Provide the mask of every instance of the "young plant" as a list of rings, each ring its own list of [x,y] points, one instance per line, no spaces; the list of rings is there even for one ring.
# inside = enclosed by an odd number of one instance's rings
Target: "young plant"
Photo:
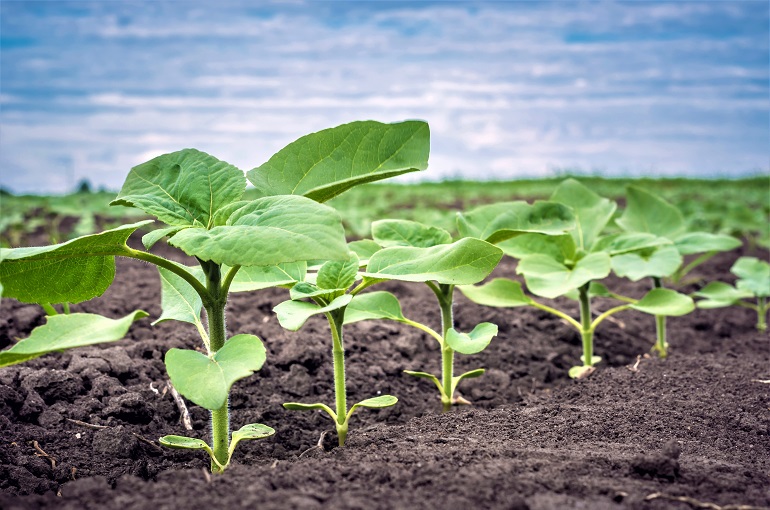
[[[763,332],[767,330],[766,316],[770,307],[768,300],[770,296],[770,263],[753,257],[741,257],[735,262],[730,271],[738,277],[735,287],[723,282],[712,282],[692,295],[704,299],[697,301],[697,307],[705,309],[719,308],[736,305],[754,310],[757,314],[756,329]],[[756,303],[751,302],[746,299],[756,298]]]
[[[427,154],[414,165],[415,144],[427,150],[427,124],[415,121],[398,124],[382,124],[370,121],[353,123],[307,135],[278,152],[268,163],[248,172],[261,198],[250,201],[242,200],[247,180],[241,170],[193,148],[163,155],[132,169],[113,205],[136,207],[167,225],[144,236],[142,240],[147,249],[166,236],[169,244],[198,259],[199,266],[190,268],[145,251],[130,248],[125,242],[135,230],[153,221],[143,221],[47,247],[4,250],[0,251],[0,278],[6,295],[28,303],[77,303],[100,295],[113,283],[116,255],[154,263],[161,272],[164,312],[159,320],[173,319],[195,324],[206,352],[171,349],[165,358],[170,380],[182,395],[211,411],[211,445],[194,438],[167,436],[160,441],[173,448],[203,449],[210,454],[212,472],[221,472],[227,467],[238,441],[269,436],[275,431],[261,424],[249,424],[230,435],[228,399],[232,384],[260,369],[265,359],[265,348],[255,335],[235,335],[228,340],[225,325],[225,308],[230,287],[246,290],[291,283],[304,276],[304,261],[311,259],[346,260],[349,256],[340,217],[334,210],[309,198],[275,193],[303,193],[327,199],[353,185],[426,167]],[[206,310],[207,328],[202,325],[200,310]]]
[[[612,256],[671,243],[650,233],[624,233],[601,236],[602,232],[616,210],[616,204],[608,199],[600,197],[575,180],[569,179],[559,185],[549,200],[570,207],[575,219],[575,228],[564,235],[547,236],[540,234],[525,234],[503,241],[499,245],[507,255],[520,259],[516,271],[524,277],[528,290],[537,296],[552,299],[563,295],[579,302],[580,316],[578,321],[561,311],[539,302],[523,293],[519,282],[499,278],[481,287],[466,286],[459,288],[469,299],[483,305],[507,307],[518,306],[534,306],[564,319],[581,334],[583,348],[582,365],[570,368],[570,377],[581,377],[590,373],[601,358],[594,355],[593,342],[595,329],[604,319],[623,310],[632,309],[659,315],[682,315],[694,309],[691,298],[667,289],[656,289],[639,300],[613,294],[597,282],[610,274]],[[595,296],[609,297],[621,300],[624,304],[612,308],[593,318],[590,299]],[[469,224],[478,228],[485,216],[470,213],[458,219],[458,225]]]
[[[721,251],[731,250],[740,246],[741,242],[733,236],[703,232],[687,232],[684,219],[679,209],[659,197],[631,185],[626,192],[627,206],[623,214],[616,222],[626,233],[647,233],[669,240],[671,244],[654,247],[630,253],[617,254],[612,257],[612,269],[617,275],[635,281],[649,277],[652,283],[652,288],[663,288],[663,278],[669,278],[675,284],[680,282],[689,272]],[[656,342],[653,348],[661,358],[667,357],[669,345],[666,336],[666,316],[656,314]],[[686,265],[683,264],[684,256],[700,254]]]

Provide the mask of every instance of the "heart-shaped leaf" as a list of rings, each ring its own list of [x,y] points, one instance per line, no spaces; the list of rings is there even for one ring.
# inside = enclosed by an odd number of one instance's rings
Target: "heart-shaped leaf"
[[[684,231],[686,226],[684,219],[679,209],[655,195],[634,186],[629,186],[626,191],[626,208],[622,215],[616,222],[624,230],[628,232],[642,232],[673,239]]]
[[[710,252],[717,252],[728,251],[740,247],[742,244],[740,240],[732,236],[723,234],[715,234],[703,232],[694,232],[692,233],[687,233],[676,238],[674,242],[676,247],[680,254],[685,255]]]
[[[383,247],[402,246],[408,246],[425,248],[443,244],[448,244],[452,242],[451,235],[446,230],[439,228],[422,224],[414,221],[386,219],[373,222],[371,228],[373,240]]]
[[[704,299],[697,302],[698,308],[706,309],[727,307],[737,303],[743,299],[752,298],[753,294],[751,291],[738,289],[724,282],[715,281],[711,282],[702,289],[691,295]]]
[[[175,273],[167,269],[158,267],[161,284],[161,299],[162,315],[152,325],[168,320],[176,320],[202,326],[200,315],[202,307],[202,301],[200,296],[187,281]],[[203,283],[203,276],[202,271],[190,271]],[[177,264],[181,269],[186,270],[185,266]]]
[[[593,280],[603,279],[609,274],[611,267],[610,255],[603,252],[589,254],[580,260],[571,268],[545,255],[532,255],[521,260],[516,269],[518,274],[523,274],[529,291],[539,296],[553,298],[563,295]]]
[[[569,231],[577,247],[585,251],[591,251],[595,241],[611,218],[617,206],[613,201],[601,197],[574,179],[567,179],[556,188],[550,198],[551,201],[557,202],[571,207],[575,217],[576,229]]]
[[[79,347],[120,340],[124,337],[134,321],[147,316],[146,312],[138,310],[120,319],[110,319],[99,315],[83,313],[62,314],[47,317],[47,323],[34,329],[28,338],[20,340],[9,349],[0,352],[0,368],[24,362],[52,352]]]
[[[501,248],[506,255],[517,259],[521,259],[527,256],[534,255],[546,255],[562,263],[569,261],[573,261],[576,257],[577,250],[574,239],[569,234],[557,236],[552,236],[540,234],[524,234],[502,242],[496,245]]]
[[[400,304],[396,296],[386,291],[376,291],[356,295],[352,299],[345,312],[344,324],[349,324],[365,320],[378,319],[384,319],[402,322],[405,320]]]
[[[694,308],[694,302],[690,297],[670,289],[656,288],[649,292],[640,300],[629,307],[639,311],[653,315],[664,316],[679,316],[689,314]]]
[[[519,282],[503,278],[496,278],[485,284],[480,286],[458,286],[458,289],[469,299],[474,302],[485,306],[500,307],[512,307],[527,306],[533,301],[525,295]]]
[[[612,269],[618,276],[628,278],[632,281],[637,281],[646,277],[668,277],[675,273],[681,265],[683,260],[678,250],[672,246],[667,246],[650,252],[628,253],[612,257]]]
[[[359,267],[359,260],[356,254],[352,253],[350,258],[345,261],[330,261],[323,264],[319,270],[316,280],[316,285],[321,289],[347,289],[355,282]]]
[[[494,336],[498,334],[498,329],[497,325],[489,323],[479,323],[470,333],[462,333],[452,328],[448,329],[445,339],[446,344],[454,350],[463,354],[474,354],[482,351],[488,346]]]
[[[162,155],[131,169],[118,196],[109,205],[119,205],[138,208],[156,217],[168,225],[177,226],[200,226],[208,229],[216,226],[215,217],[220,209],[241,199],[246,185],[246,180],[243,171],[203,152],[193,149],[185,149],[180,151]]]
[[[248,172],[247,176],[262,196],[283,195],[303,195],[319,202],[323,202],[357,185],[427,168],[430,140],[428,124],[421,121],[409,121],[391,124],[385,124],[373,121],[363,121],[346,124],[304,136],[279,151],[264,164]]]
[[[217,226],[208,230],[201,228],[191,228],[180,231],[169,240],[169,244],[178,247],[190,255],[206,261],[210,260],[220,264],[251,266],[270,266],[283,263],[322,258],[326,260],[348,260],[348,251],[339,214],[331,208],[303,197],[293,196],[278,196],[258,199],[236,209],[228,218],[226,226]]]
[[[575,228],[575,218],[570,208],[560,203],[539,201],[532,204],[522,201],[486,205],[465,213],[457,213],[457,226],[462,237],[475,237],[495,244],[526,233],[539,233],[551,235],[558,235]]]
[[[484,279],[496,266],[502,256],[502,251],[490,243],[472,238],[465,238],[450,244],[427,248],[405,247],[393,247],[384,249],[371,256],[365,275],[371,277],[416,282],[435,281],[442,284],[455,284],[459,285],[476,283]]]
[[[230,292],[243,292],[259,290],[284,285],[290,285],[296,282],[302,281],[305,277],[307,269],[307,265],[305,261],[283,263],[273,266],[255,266],[241,267],[237,273],[230,286]],[[224,267],[223,271],[226,275],[228,268]]]
[[[166,368],[172,383],[178,392],[196,404],[211,410],[218,410],[225,404],[232,384],[241,379],[249,376],[261,368],[266,358],[265,348],[260,339],[254,335],[242,334],[231,337],[220,350],[210,357],[196,351],[178,349],[174,348],[168,351],[165,358]]]
[[[296,331],[302,327],[309,317],[318,314],[338,309],[348,305],[353,297],[349,294],[345,294],[335,299],[326,306],[322,307],[314,303],[299,301],[286,301],[276,306],[273,310],[276,314],[281,326],[290,331]]]
[[[3,283],[3,295],[28,303],[78,303],[101,295],[111,284],[115,275],[115,267],[114,256],[125,254],[128,250],[126,242],[130,235],[140,227],[153,223],[151,219],[94,234],[81,237],[63,243],[49,246],[8,249],[0,249],[0,279]]]
[[[735,284],[738,289],[752,292],[755,296],[762,297],[766,297],[770,296],[770,264],[767,262],[754,257],[740,257],[730,269],[732,273],[740,278]]]

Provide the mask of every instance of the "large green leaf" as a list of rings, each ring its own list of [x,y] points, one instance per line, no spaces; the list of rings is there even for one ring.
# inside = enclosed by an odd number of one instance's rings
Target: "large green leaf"
[[[111,285],[115,275],[115,267],[114,256],[127,253],[126,241],[135,230],[153,221],[146,220],[95,234],[80,237],[64,243],[49,246],[8,249],[0,249],[0,280],[4,286],[3,295],[27,303],[77,303],[91,299],[100,295]]]
[[[241,199],[246,185],[246,180],[243,171],[212,156],[194,149],[185,149],[180,151],[162,155],[131,169],[118,196],[109,205],[119,205],[139,208],[172,226],[201,226],[205,228],[211,228],[217,225],[215,217],[220,209]]]
[[[345,310],[345,316],[344,323],[348,324],[365,320],[380,319],[385,319],[403,322],[405,319],[399,302],[396,296],[386,291],[377,291],[355,295]]]
[[[83,313],[62,314],[48,317],[47,323],[34,329],[29,337],[18,342],[9,349],[0,352],[0,368],[24,362],[52,352],[79,347],[120,340],[124,337],[133,322],[148,315],[145,311],[137,310],[120,319],[110,319],[99,315]]]
[[[684,219],[679,209],[657,196],[634,186],[629,186],[626,191],[627,206],[622,215],[616,222],[624,231],[631,232],[649,233],[658,236],[673,239],[684,231],[686,226]]]
[[[667,246],[658,249],[645,252],[633,253],[626,253],[612,257],[612,269],[618,276],[628,278],[634,282],[646,277],[668,277],[675,273],[681,265],[683,260],[678,250],[672,246]]]
[[[454,350],[463,354],[475,354],[484,350],[498,333],[498,328],[496,324],[486,323],[481,323],[474,327],[472,331],[468,333],[462,333],[451,327],[447,332],[445,339],[446,344]]]
[[[426,225],[415,221],[386,219],[373,222],[371,228],[373,240],[383,247],[402,246],[408,246],[424,248],[451,243],[452,241],[451,235],[446,230],[439,228]]]
[[[385,124],[373,121],[359,121],[324,130],[304,136],[279,151],[264,164],[248,172],[247,176],[262,196],[283,195],[303,195],[322,203],[357,185],[427,168],[430,140],[428,123],[420,121],[409,121],[391,124]]]
[[[656,288],[649,292],[640,300],[629,307],[652,315],[665,316],[680,316],[690,313],[694,308],[694,302],[690,297],[670,289]]]
[[[524,294],[520,282],[504,278],[496,278],[485,284],[480,286],[465,285],[457,287],[467,298],[474,302],[485,306],[500,307],[513,307],[526,306],[531,304],[532,300]]]
[[[524,275],[529,291],[539,296],[553,298],[563,295],[593,280],[598,280],[607,277],[611,268],[610,256],[603,252],[589,254],[580,260],[571,268],[547,256],[541,255],[532,255],[521,260],[517,267],[517,273]]]
[[[221,349],[210,357],[196,351],[173,348],[166,353],[165,362],[169,378],[178,392],[194,403],[211,410],[218,410],[225,404],[232,384],[241,379],[251,375],[262,367],[266,358],[265,348],[259,338],[253,335],[239,334],[229,339]]]
[[[177,274],[165,268],[158,267],[161,285],[161,299],[162,315],[152,325],[168,320],[174,320],[191,323],[202,328],[200,316],[202,307],[202,299],[189,283]],[[199,277],[203,276],[202,271],[195,271],[191,273]],[[186,266],[179,265],[181,269],[187,270]]]
[[[349,249],[358,255],[360,264],[365,265],[373,254],[382,249],[380,245],[374,241],[369,239],[362,239],[364,240],[354,241],[349,243]]]
[[[600,252],[605,252],[612,256],[661,246],[670,245],[671,241],[665,238],[646,233],[619,233],[601,237],[597,239],[591,251]]]
[[[726,283],[718,281],[711,282],[702,289],[691,295],[704,299],[697,302],[697,306],[704,309],[719,308],[730,306],[744,299],[753,297],[752,291],[738,289]]]
[[[416,282],[436,281],[442,284],[453,284],[460,285],[477,283],[482,280],[495,268],[502,256],[502,251],[490,243],[472,238],[465,238],[451,244],[434,246],[429,248],[403,247],[393,247],[384,249],[372,255],[369,261],[366,275],[371,277]]]
[[[570,208],[560,203],[539,201],[531,205],[523,201],[485,205],[465,213],[457,213],[457,226],[462,237],[475,237],[495,244],[526,233],[538,233],[552,235],[558,235],[575,228],[575,218]]]
[[[518,259],[531,255],[539,254],[548,256],[563,263],[574,260],[576,256],[576,246],[573,237],[569,234],[557,236],[552,236],[540,234],[524,234],[496,244],[502,249],[506,255]]]
[[[329,261],[323,264],[319,270],[316,279],[316,285],[321,289],[333,290],[338,289],[347,289],[355,282],[359,267],[359,260],[356,254],[352,253],[349,259],[344,261]]]
[[[578,248],[587,251],[591,250],[595,241],[611,218],[617,206],[613,201],[601,197],[574,179],[567,179],[558,186],[553,193],[550,200],[564,204],[572,208],[576,221],[576,228],[570,232]]]
[[[280,264],[273,266],[254,266],[242,267],[237,273],[230,286],[230,292],[242,292],[253,291],[283,285],[288,285],[304,280],[307,269],[307,265],[305,261],[299,261]],[[226,272],[227,268],[223,270]]]
[[[718,252],[731,250],[741,246],[741,241],[733,236],[722,234],[715,234],[704,232],[694,232],[678,236],[674,241],[675,246],[682,255],[686,255],[709,252]]]
[[[770,296],[770,264],[767,262],[754,257],[740,257],[730,269],[732,273],[740,278],[735,284],[738,289],[752,292],[755,296],[762,297],[766,297]]]
[[[278,196],[264,198],[249,202],[232,212],[225,226],[217,226],[209,230],[201,228],[191,228],[180,231],[169,240],[169,244],[180,248],[188,254],[203,260],[210,260],[221,264],[251,266],[270,266],[282,263],[323,258],[327,260],[343,260],[348,258],[348,251],[339,214],[331,208],[300,196]]]
[[[308,318],[314,315],[335,310],[348,305],[353,297],[349,294],[345,294],[335,299],[326,306],[322,307],[316,304],[302,301],[285,301],[276,306],[273,310],[276,314],[281,326],[290,331],[296,331],[302,327]]]

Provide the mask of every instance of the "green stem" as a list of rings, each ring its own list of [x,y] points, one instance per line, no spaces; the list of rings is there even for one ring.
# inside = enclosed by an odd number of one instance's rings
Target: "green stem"
[[[70,303],[68,302],[63,302],[62,305],[63,313],[69,315],[71,312],[70,307]]]
[[[49,303],[42,303],[40,304],[48,316],[53,316],[58,315],[58,313],[54,306]]]
[[[156,255],[146,252],[125,247],[118,255],[145,261],[168,270],[176,274],[182,278],[194,288],[201,298],[203,303],[204,307],[210,307],[213,303],[210,289],[205,286],[194,276],[183,267]],[[215,290],[219,295],[219,287]]]
[[[756,326],[758,330],[763,332],[767,330],[766,315],[768,310],[767,299],[766,297],[758,297],[758,304],[757,309],[758,315],[757,326]]]
[[[583,356],[584,366],[592,366],[593,350],[593,332],[589,293],[588,294],[589,284],[587,283],[579,288],[580,317],[581,321],[581,333],[583,348]]]
[[[442,396],[441,396],[443,412],[447,412],[451,409],[453,401],[453,372],[454,350],[443,340],[441,349],[442,357]],[[446,339],[447,331],[453,327],[453,296],[454,286],[447,284],[439,284],[438,287],[429,285],[436,295],[440,306],[442,319],[442,339]]]
[[[337,419],[335,424],[338,436],[339,446],[344,446],[348,429],[345,374],[345,367],[343,337],[344,307],[326,314],[330,325],[333,343],[333,362],[335,395],[336,411]]]
[[[668,347],[666,331],[666,317],[662,315],[655,315],[656,329],[656,343],[653,349],[657,352],[660,358],[667,358],[667,351]],[[660,277],[653,277],[653,288],[664,288]]]
[[[550,313],[554,315],[563,319],[578,330],[580,332],[582,331],[582,327],[580,323],[573,318],[566,314],[558,310],[538,302],[530,299],[530,304],[535,307],[542,310]]]
[[[213,355],[224,346],[226,339],[225,308],[227,292],[221,293],[221,270],[219,265],[209,262],[202,262],[201,265],[206,276],[207,292],[215,302],[206,307],[208,323],[209,348]],[[215,457],[220,465],[212,461],[211,466],[212,473],[221,473],[229,461],[229,442],[230,434],[229,411],[229,395],[224,405],[219,409],[210,411],[211,415],[211,444]]]
[[[702,254],[696,258],[684,267],[677,271],[672,279],[675,283],[679,283],[684,276],[698,266],[705,262],[711,258],[718,252],[713,251],[711,252],[707,252]]]

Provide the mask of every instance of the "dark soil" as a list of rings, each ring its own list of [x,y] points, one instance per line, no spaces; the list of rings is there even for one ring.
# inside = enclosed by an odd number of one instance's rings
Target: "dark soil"
[[[754,312],[739,308],[695,312],[668,322],[672,353],[668,360],[644,357],[655,339],[653,317],[627,312],[603,323],[596,334],[596,352],[605,360],[590,378],[572,382],[565,373],[580,357],[580,337],[561,320],[536,309],[485,309],[456,296],[457,328],[466,331],[482,320],[498,323],[501,332],[486,351],[474,356],[457,356],[456,371],[487,367],[485,376],[461,383],[460,393],[474,404],[443,415],[433,383],[401,374],[404,369],[438,372],[441,358],[434,340],[412,328],[389,322],[357,323],[346,328],[349,403],[387,392],[401,399],[393,409],[357,411],[345,448],[333,448],[334,433],[326,434],[325,449],[314,448],[322,432],[334,428],[321,412],[289,412],[280,407],[286,401],[334,403],[329,329],[322,318],[313,318],[297,334],[282,330],[270,309],[288,297],[284,289],[233,295],[228,310],[228,333],[257,333],[268,347],[268,361],[258,374],[236,384],[232,395],[232,423],[236,427],[257,421],[274,427],[278,434],[267,440],[240,443],[232,467],[222,476],[208,477],[206,454],[160,448],[155,439],[168,433],[207,437],[207,411],[190,404],[194,431],[184,431],[174,399],[165,390],[164,352],[173,347],[197,348],[199,341],[194,327],[180,323],[149,324],[160,314],[158,277],[153,267],[131,260],[118,260],[117,280],[104,296],[73,308],[118,317],[140,307],[152,315],[134,324],[126,340],[104,347],[86,348],[40,358],[24,365],[0,370],[0,508],[146,509],[151,508],[270,508],[613,509],[697,508],[696,502],[770,507],[770,337],[755,330]],[[0,309],[0,349],[45,321],[41,308],[4,299]],[[383,287],[400,296],[407,316],[438,327],[439,311],[431,291],[420,284],[389,284]],[[729,268],[741,251],[715,257],[692,276],[730,281]],[[609,280],[619,292],[640,295],[645,285]],[[515,265],[508,260],[494,274],[513,276]],[[557,300],[556,304],[576,314],[577,305]],[[597,300],[595,310],[604,310],[611,304]]]

